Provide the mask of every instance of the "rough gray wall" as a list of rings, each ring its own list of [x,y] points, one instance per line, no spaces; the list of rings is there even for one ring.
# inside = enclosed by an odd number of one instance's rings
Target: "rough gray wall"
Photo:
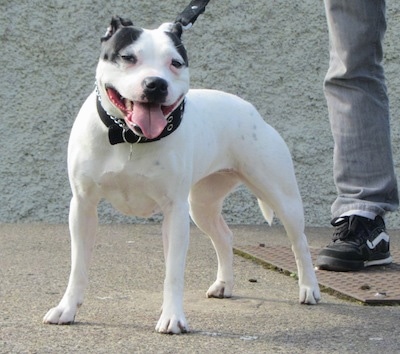
[[[2,109],[0,123],[0,222],[67,222],[70,194],[66,168],[66,154],[69,131],[80,106],[93,88],[94,74],[99,51],[99,38],[104,34],[112,14],[129,17],[138,25],[149,28],[174,19],[175,15],[187,4],[188,0],[163,1],[149,0],[126,1],[52,0],[0,0],[0,40],[2,52],[0,59],[0,100]],[[328,61],[328,46],[326,25],[322,0],[306,0],[301,2],[238,0],[228,1],[212,0],[205,13],[184,37],[190,58],[192,87],[221,89],[238,95],[252,102],[270,124],[280,132],[292,152],[299,184],[304,202],[307,224],[317,226],[328,225],[330,218],[330,205],[336,195],[331,176],[332,162],[332,141],[322,89],[322,83]],[[399,173],[399,117],[400,109],[399,62],[400,44],[396,37],[400,30],[400,3],[391,1],[388,5],[389,28],[386,38],[386,68],[392,104],[393,141],[397,169]],[[254,198],[244,189],[240,189],[226,201],[225,214],[230,223],[263,223]],[[99,209],[102,222],[135,221],[121,216],[106,203],[102,203]],[[400,219],[397,213],[390,216],[389,227],[400,227]]]

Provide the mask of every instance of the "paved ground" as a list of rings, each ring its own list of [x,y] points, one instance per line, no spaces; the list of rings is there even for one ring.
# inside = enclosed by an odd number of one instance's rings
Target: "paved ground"
[[[69,272],[69,239],[67,225],[0,224],[0,353],[260,353],[400,353],[400,306],[364,306],[325,294],[319,306],[304,306],[297,303],[298,288],[294,279],[262,267],[248,260],[235,256],[235,286],[233,299],[205,299],[205,291],[214,280],[216,268],[216,258],[209,240],[193,227],[186,273],[185,310],[192,332],[186,335],[174,336],[157,334],[154,330],[161,303],[164,265],[159,225],[123,225],[101,226],[91,269],[91,281],[84,304],[77,315],[76,324],[69,326],[42,325],[41,320],[48,309],[58,302],[65,288]],[[256,244],[260,242],[273,245],[288,244],[282,229],[259,226],[235,226],[236,244]],[[319,247],[328,241],[330,231],[323,229],[308,229],[310,247]],[[392,245],[399,248],[400,232],[391,231]]]

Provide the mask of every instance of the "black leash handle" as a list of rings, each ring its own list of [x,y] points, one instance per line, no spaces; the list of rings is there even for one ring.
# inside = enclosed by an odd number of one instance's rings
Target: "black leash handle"
[[[189,4],[177,17],[175,21],[180,23],[184,29],[189,29],[194,23],[199,15],[202,14],[205,10],[205,8],[209,2],[209,0],[192,0]]]

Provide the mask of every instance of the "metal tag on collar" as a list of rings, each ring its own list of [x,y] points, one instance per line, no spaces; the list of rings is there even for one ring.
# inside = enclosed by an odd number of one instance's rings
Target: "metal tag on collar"
[[[127,129],[123,128],[122,131],[122,137],[125,143],[129,143],[128,138],[127,140],[126,134],[128,131]]]

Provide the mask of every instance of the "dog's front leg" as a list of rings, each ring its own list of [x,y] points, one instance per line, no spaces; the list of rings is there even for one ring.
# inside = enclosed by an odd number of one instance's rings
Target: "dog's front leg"
[[[97,225],[97,203],[89,203],[83,198],[73,197],[71,201],[69,219],[69,224],[71,240],[71,271],[68,285],[65,293],[59,305],[49,310],[43,319],[43,322],[49,324],[70,324],[74,322],[75,317],[78,307],[82,304],[84,292],[88,282],[88,270],[93,247],[95,241]]]
[[[171,333],[176,334],[188,332],[189,330],[185,317],[183,307],[184,274],[186,257],[189,241],[189,209],[186,201],[179,203],[175,203],[164,213],[163,230],[163,239],[166,271],[165,275],[163,301],[161,316],[156,326],[156,331],[163,333]]]

